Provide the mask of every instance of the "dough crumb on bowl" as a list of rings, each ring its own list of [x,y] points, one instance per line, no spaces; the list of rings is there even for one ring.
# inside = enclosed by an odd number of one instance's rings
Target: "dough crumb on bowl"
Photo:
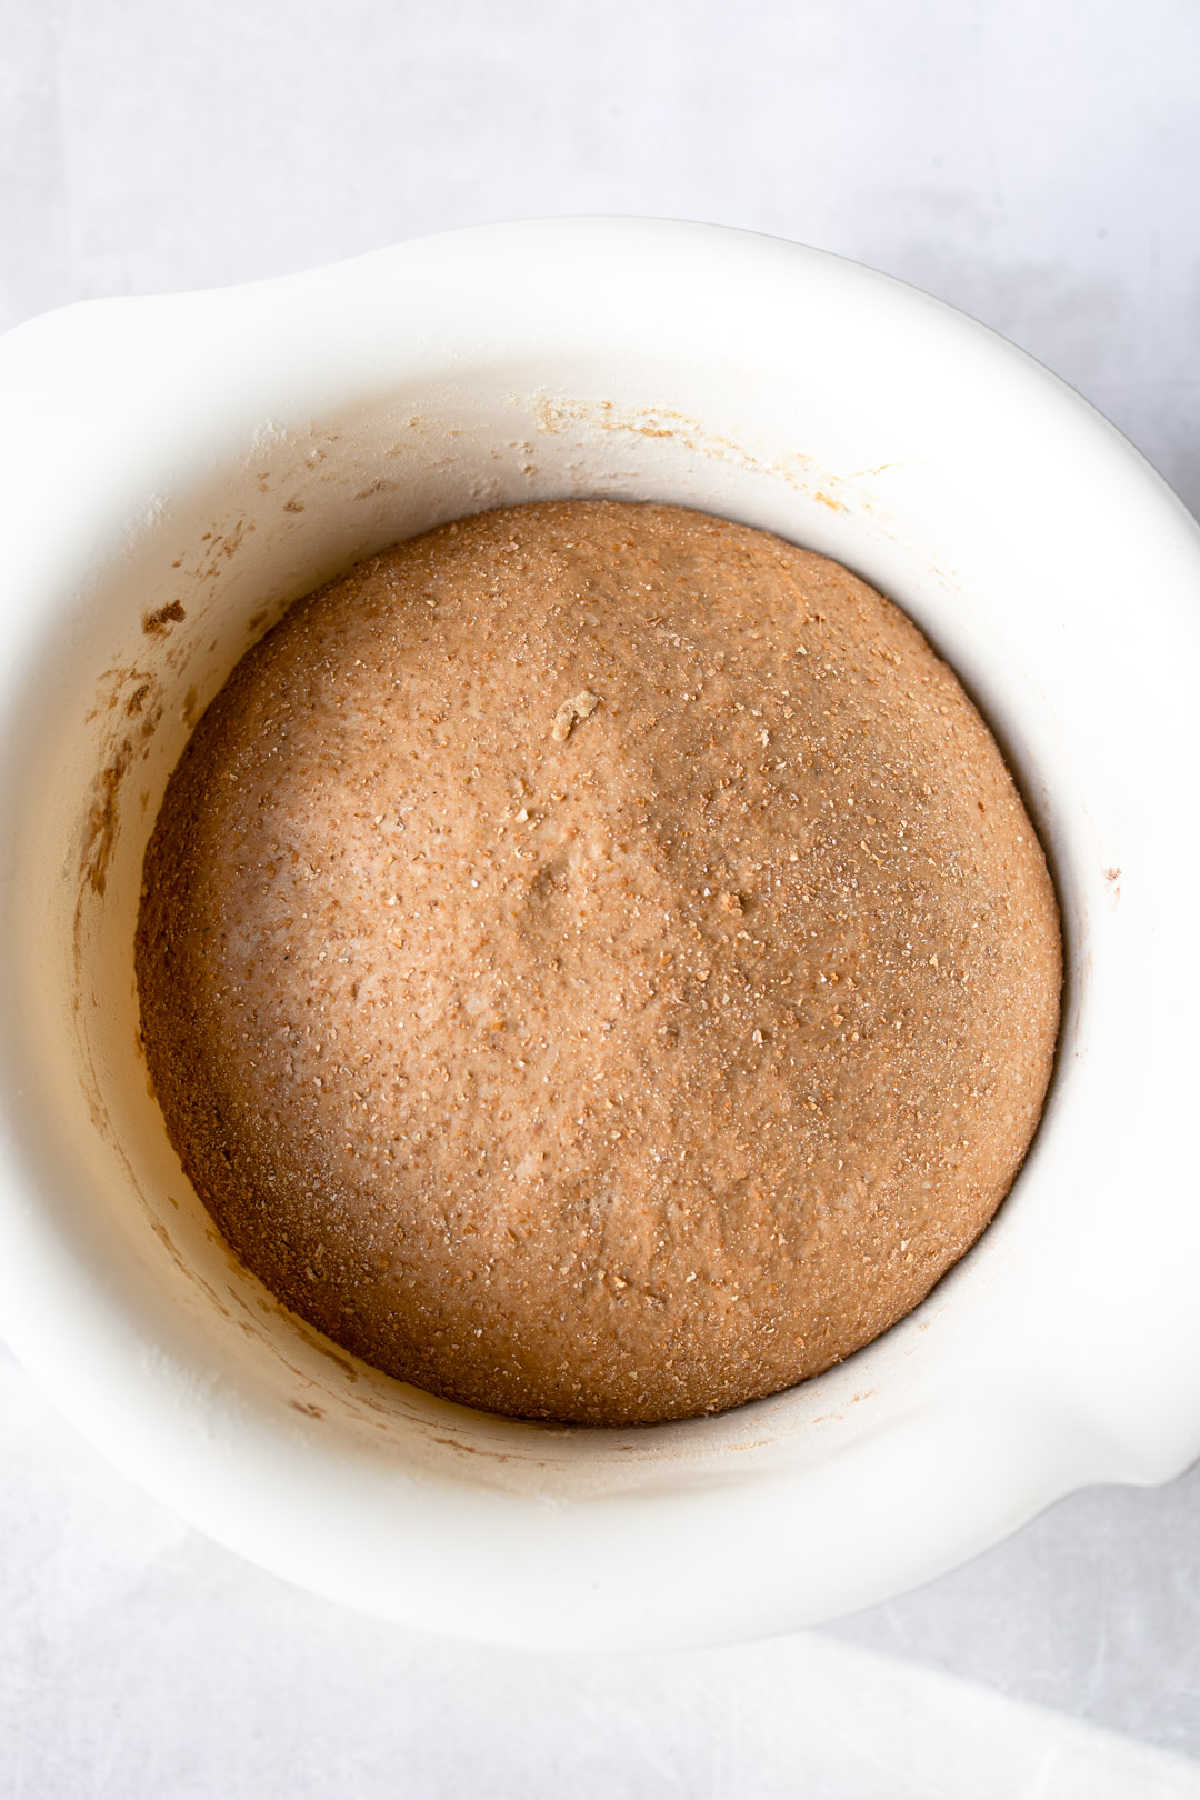
[[[1057,1041],[1061,976],[1059,913],[1042,849],[996,744],[955,677],[902,612],[838,564],[763,532],[671,505],[561,500],[487,512],[394,547],[298,602],[242,660],[204,715],[170,781],[146,855],[136,950],[144,1042],[168,1132],[195,1187],[232,1247],[281,1299],[349,1351],[436,1394],[508,1415],[600,1425],[712,1413],[792,1385],[852,1353],[913,1308],[983,1230],[1011,1185],[1038,1125]]]

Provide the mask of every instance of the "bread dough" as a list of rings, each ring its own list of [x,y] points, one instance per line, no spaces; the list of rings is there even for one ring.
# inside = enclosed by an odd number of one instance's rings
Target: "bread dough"
[[[146,857],[137,949],[145,1050],[172,1143],[227,1240],[276,1295],[343,1346],[395,1375],[477,1407],[533,1418],[612,1424],[709,1413],[788,1386],[847,1356],[908,1312],[975,1240],[1008,1190],[1037,1125],[1055,1053],[1061,984],[1058,912],[1043,852],[997,746],[954,676],[903,613],[839,565],[762,532],[673,506],[571,500],[492,511],[400,545],[299,602],[243,659],[204,716],[169,784]]]

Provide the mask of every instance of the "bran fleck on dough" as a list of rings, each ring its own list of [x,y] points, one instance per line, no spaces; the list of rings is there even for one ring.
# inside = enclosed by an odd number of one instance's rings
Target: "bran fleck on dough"
[[[713,1412],[788,1386],[848,1355],[909,1311],[979,1235],[1009,1188],[1037,1126],[1056,1048],[1061,974],[1058,910],[1042,850],[995,742],[952,674],[902,612],[837,564],[756,530],[669,505],[567,500],[492,511],[400,545],[297,603],[239,665],[203,717],[170,782],[146,856],[136,952],[144,1038],[155,1089],[182,1163],[232,1247],[280,1298],[348,1350],[426,1389],[500,1413],[604,1425]]]

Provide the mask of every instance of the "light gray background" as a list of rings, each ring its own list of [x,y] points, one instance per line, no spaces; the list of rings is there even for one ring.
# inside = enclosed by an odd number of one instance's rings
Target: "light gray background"
[[[416,233],[509,216],[628,211],[718,220],[783,234],[852,255],[918,283],[996,326],[1075,384],[1133,438],[1194,508],[1200,511],[1200,7],[1192,0],[830,0],[769,4],[412,0],[0,0],[0,327],[75,298],[245,280],[336,258]],[[0,1794],[230,1794],[866,1794],[869,1787],[807,1774],[800,1641],[680,1658],[555,1661],[429,1643],[341,1613],[252,1571],[170,1521],[58,1428],[0,1348]],[[1200,1470],[1167,1488],[1077,1495],[992,1554],[928,1589],[833,1628],[845,1640],[939,1667],[1200,1757]],[[933,1792],[894,1773],[896,1794]]]

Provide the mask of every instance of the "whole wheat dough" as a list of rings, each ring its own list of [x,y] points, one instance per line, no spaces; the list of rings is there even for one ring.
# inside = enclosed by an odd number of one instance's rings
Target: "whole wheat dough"
[[[666,505],[571,501],[492,511],[398,546],[298,603],[242,661],[204,716],[170,782],[147,854],[136,952],[146,1054],[173,1144],[228,1241],[281,1299],[353,1353],[428,1390],[507,1414],[604,1424],[711,1412],[787,1386],[850,1354],[909,1311],[980,1234],[1011,1184],[1039,1120],[1056,1042],[1061,979],[1058,910],[1040,845],[996,745],[954,676],[900,611],[837,564],[753,529]]]

